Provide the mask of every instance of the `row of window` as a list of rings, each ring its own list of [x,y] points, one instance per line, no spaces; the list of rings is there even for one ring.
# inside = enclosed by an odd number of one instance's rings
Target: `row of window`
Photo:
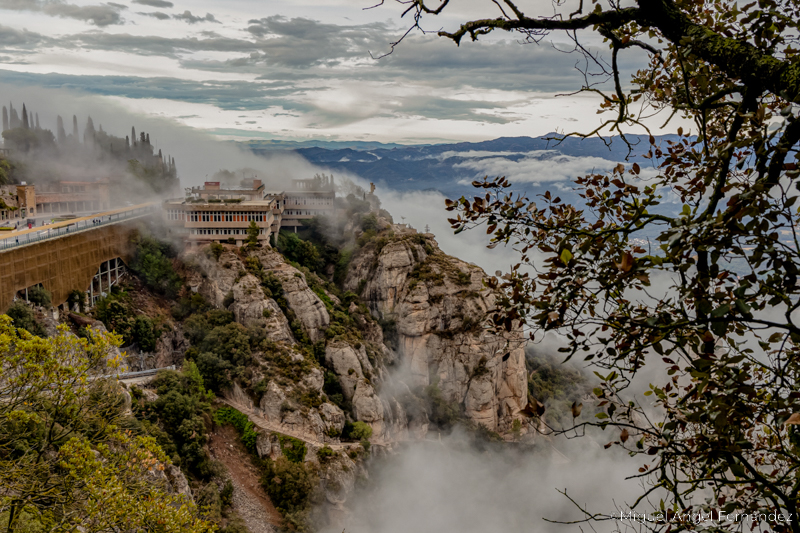
[[[287,197],[284,204],[307,205],[323,205],[327,206],[332,205],[332,199],[328,198],[295,198]]]
[[[247,235],[247,229],[226,229],[191,229],[188,234],[197,235]],[[260,234],[265,234],[267,230],[261,229],[259,231]]]
[[[303,215],[310,215],[314,216],[322,214],[330,214],[329,211],[305,210],[288,210],[284,212],[284,215],[296,215],[294,216]]]
[[[249,222],[251,221],[262,222],[266,221],[267,216],[262,212],[187,212],[180,210],[166,210],[167,220],[198,222]]]

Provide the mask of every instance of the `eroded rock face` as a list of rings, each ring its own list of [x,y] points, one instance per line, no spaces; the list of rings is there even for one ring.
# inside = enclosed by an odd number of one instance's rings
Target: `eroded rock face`
[[[396,353],[407,373],[408,384],[414,389],[436,383],[445,398],[463,404],[468,418],[495,431],[507,432],[527,402],[526,375],[522,338],[518,333],[503,338],[483,329],[482,324],[487,313],[494,305],[494,296],[485,289],[482,281],[485,275],[482,269],[441,253],[433,240],[416,235],[405,235],[388,242],[377,255],[374,248],[366,247],[353,259],[345,284],[347,290],[358,290],[362,279],[366,280],[361,295],[375,317],[394,324]]]
[[[325,442],[326,438],[325,432],[326,427],[317,410],[313,409],[294,409],[285,412],[280,423],[292,434],[302,436],[316,442]]]
[[[284,294],[289,306],[294,312],[313,342],[324,338],[324,330],[330,325],[330,318],[323,302],[308,286],[302,274],[286,264],[289,269],[281,269],[275,271],[283,286]]]
[[[357,382],[352,400],[353,410],[353,415],[356,420],[363,421],[369,424],[373,429],[373,437],[382,440],[386,437],[386,430],[384,422],[384,407],[382,402],[376,393],[372,385],[368,383],[364,378]]]
[[[287,320],[274,300],[265,296],[260,286],[260,280],[247,271],[243,262],[232,246],[226,246],[218,260],[210,256],[202,249],[191,253],[191,260],[197,264],[199,272],[188,283],[216,307],[223,308],[227,298],[231,302],[228,309],[235,313],[237,322],[247,325],[253,322],[264,324],[269,338],[274,341],[294,342]],[[263,268],[276,276],[281,283],[288,306],[292,310],[313,342],[324,338],[324,332],[330,323],[330,317],[322,300],[308,287],[304,275],[286,262],[281,254],[269,248],[262,248],[251,252],[251,256],[258,258]],[[265,317],[265,310],[269,316]]]
[[[164,472],[169,483],[170,487],[172,493],[182,494],[187,497],[190,501],[193,501],[193,495],[188,481],[180,468],[172,464],[169,464],[165,466]]]
[[[163,332],[157,341],[154,356],[153,368],[162,368],[170,366],[175,366],[179,368],[184,358],[184,355],[189,346],[189,342],[185,339],[182,328],[179,324],[177,324],[167,331]]]
[[[357,383],[364,378],[364,375],[358,355],[354,347],[348,344],[339,342],[341,343],[331,343],[326,347],[325,358],[325,362],[327,367],[332,369],[338,377],[343,390],[343,395],[347,401],[352,401],[355,391]]]
[[[279,441],[279,437],[273,433],[259,432],[256,441],[256,449],[258,456],[262,458],[267,457],[273,460],[277,460],[282,454]]]
[[[320,415],[326,427],[326,433],[341,434],[345,423],[345,413],[337,406],[327,402],[322,404],[319,408]]]
[[[233,289],[239,275],[239,270],[244,270],[244,266],[232,246],[225,246],[225,250],[221,255],[218,260],[205,253],[205,249],[191,252],[191,260],[198,266],[191,277],[187,280],[188,284],[205,298],[215,307],[222,308],[226,297]]]
[[[283,389],[277,385],[274,381],[270,381],[267,386],[267,390],[261,398],[259,406],[266,420],[276,423],[280,423],[281,419],[281,407],[286,400],[286,395]]]

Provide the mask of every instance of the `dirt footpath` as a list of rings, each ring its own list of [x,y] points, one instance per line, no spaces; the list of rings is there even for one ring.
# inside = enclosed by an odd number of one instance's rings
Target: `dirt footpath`
[[[249,454],[241,442],[235,429],[229,425],[218,427],[216,431],[210,435],[209,448],[212,457],[225,465],[230,475],[234,487],[233,498],[233,508],[241,516],[251,533],[274,533],[281,522],[281,517],[259,483],[260,474],[257,468],[253,465]]]

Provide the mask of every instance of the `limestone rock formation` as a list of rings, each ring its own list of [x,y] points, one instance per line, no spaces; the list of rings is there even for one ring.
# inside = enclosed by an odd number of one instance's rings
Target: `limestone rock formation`
[[[343,395],[347,401],[352,401],[356,388],[357,383],[364,378],[364,374],[359,357],[354,347],[345,343],[331,343],[326,347],[325,358],[325,362],[327,366],[333,370],[338,377],[343,389]]]
[[[390,325],[395,338],[387,339],[408,374],[408,384],[413,388],[437,384],[446,399],[462,404],[468,417],[494,431],[506,432],[527,402],[526,374],[522,339],[519,333],[500,337],[482,326],[486,313],[494,306],[495,296],[483,287],[484,272],[480,268],[443,254],[431,238],[406,232],[392,238],[379,249],[375,246],[365,246],[353,259],[345,283],[345,289],[355,291],[361,289],[361,296],[375,317]]]
[[[247,271],[244,262],[229,244],[217,260],[202,250],[191,252],[191,259],[199,269],[188,283],[216,307],[221,308],[229,301],[228,308],[235,314],[237,322],[246,325],[257,323],[266,328],[268,338],[275,341],[295,342],[288,323],[275,300],[265,297],[257,277]],[[252,256],[258,259],[264,269],[277,277],[283,289],[286,302],[312,340],[317,341],[324,338],[324,331],[330,323],[330,317],[323,302],[309,287],[302,272],[286,263],[282,255],[268,247],[252,252]]]

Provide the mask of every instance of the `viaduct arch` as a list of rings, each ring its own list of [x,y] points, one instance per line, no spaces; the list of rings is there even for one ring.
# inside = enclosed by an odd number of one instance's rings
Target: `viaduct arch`
[[[72,290],[86,291],[90,287],[101,266],[119,258],[128,265],[133,257],[134,247],[130,239],[137,228],[136,221],[126,220],[89,229],[13,248],[0,252],[0,313],[5,312],[11,305],[17,292],[39,284],[52,293],[52,307],[64,304]]]

